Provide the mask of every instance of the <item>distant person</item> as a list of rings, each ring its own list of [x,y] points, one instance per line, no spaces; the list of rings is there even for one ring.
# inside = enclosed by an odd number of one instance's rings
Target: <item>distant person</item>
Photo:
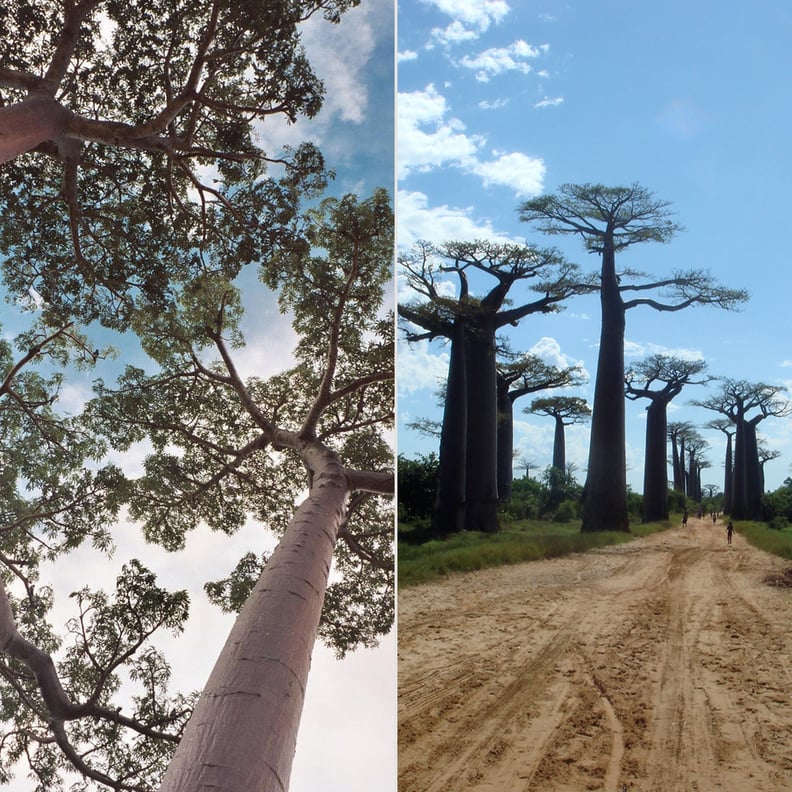
[[[715,524],[717,520],[717,515],[714,511],[712,514],[713,525],[714,524]]]
[[[686,509],[683,511],[682,524],[683,527],[687,527],[688,517],[688,513]]]
[[[727,538],[727,544],[730,545],[732,544],[732,538],[734,531],[733,523],[730,520],[726,528]]]

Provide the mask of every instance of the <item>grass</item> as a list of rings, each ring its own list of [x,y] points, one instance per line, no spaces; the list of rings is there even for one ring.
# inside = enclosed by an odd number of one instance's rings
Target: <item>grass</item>
[[[749,543],[760,549],[783,558],[792,559],[792,526],[788,526],[782,529],[771,528],[767,523],[740,521],[735,523],[735,530],[747,539]]]
[[[465,532],[440,540],[433,540],[419,544],[400,540],[398,547],[398,583],[404,587],[428,582],[451,574],[510,564],[534,561],[586,551],[594,548],[621,543],[665,529],[679,521],[631,525],[631,533],[617,532],[602,532],[580,533],[580,522],[558,523],[524,520],[503,526],[497,534]],[[412,526],[401,525],[400,536],[409,538]]]

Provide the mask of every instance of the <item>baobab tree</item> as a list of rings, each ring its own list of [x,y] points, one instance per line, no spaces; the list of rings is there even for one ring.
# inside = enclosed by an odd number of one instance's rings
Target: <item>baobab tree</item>
[[[593,404],[587,480],[585,486],[582,531],[629,530],[626,477],[624,368],[624,341],[627,310],[645,305],[661,312],[675,312],[694,305],[706,304],[731,309],[748,298],[744,291],[728,289],[717,284],[707,272],[698,270],[678,271],[669,277],[652,280],[639,272],[616,269],[616,255],[632,245],[652,241],[666,244],[681,228],[671,217],[668,203],[657,199],[651,192],[636,184],[629,187],[608,187],[590,184],[576,185],[568,184],[560,187],[558,193],[529,200],[520,206],[520,220],[532,223],[545,233],[580,235],[588,251],[601,256],[599,283],[601,311],[601,333]],[[655,296],[624,298],[624,294],[648,292]]]
[[[502,352],[497,371],[498,435],[497,439],[498,459],[498,492],[500,501],[506,501],[510,498],[513,478],[513,468],[514,402],[526,395],[542,391],[579,385],[585,382],[582,368],[578,365],[561,368],[545,363],[539,356],[527,354],[520,356],[508,355],[513,359],[504,361]],[[559,466],[564,470],[564,463]]]
[[[709,448],[709,444],[698,432],[694,431],[688,434],[685,439],[688,462],[687,479],[687,496],[699,504],[702,499],[701,482],[701,478],[700,474],[702,469],[710,466],[710,463],[702,459],[702,455]]]
[[[685,495],[687,491],[685,463],[685,448],[686,438],[695,431],[693,424],[689,422],[669,422],[667,431],[672,451],[672,469],[673,489]]]
[[[646,435],[642,513],[643,523],[668,519],[667,428],[667,406],[688,384],[705,384],[710,378],[700,376],[706,369],[706,362],[699,360],[687,360],[672,356],[656,354],[631,366],[625,374],[625,394],[628,399],[635,400],[645,398],[650,400],[646,418]]]
[[[723,508],[725,513],[730,514],[732,509],[733,467],[733,449],[734,425],[729,419],[724,417],[719,419],[712,420],[705,425],[709,428],[716,429],[726,435],[726,447],[724,463]]]
[[[554,418],[554,439],[552,461],[552,467],[558,469],[562,474],[566,475],[566,454],[565,427],[583,422],[588,419],[591,414],[591,410],[584,398],[556,396],[534,399],[529,407],[525,409],[526,413],[545,415]]]
[[[16,294],[35,289],[53,311],[59,308],[74,315],[78,308],[89,321],[100,314],[123,328],[129,322],[129,296],[137,291],[150,299],[167,300],[168,269],[178,256],[184,268],[219,234],[232,239],[244,227],[247,237],[234,251],[240,265],[254,260],[263,236],[286,233],[305,187],[324,178],[324,163],[316,146],[306,144],[284,152],[263,152],[256,143],[256,125],[267,118],[313,118],[321,107],[323,87],[301,48],[301,23],[318,14],[335,23],[355,0],[276,0],[262,8],[219,0],[130,2],[121,4],[100,0],[48,3],[20,0],[5,7],[0,19],[0,210],[6,281]],[[288,173],[286,181],[264,178],[268,164]]]
[[[209,587],[217,601],[240,613],[200,699],[168,699],[161,689],[167,667],[164,658],[146,652],[136,666],[131,658],[158,626],[178,629],[185,617],[186,595],[159,590],[145,569],[130,568],[121,575],[117,601],[108,603],[93,591],[80,592],[77,643],[63,682],[51,655],[54,645],[30,615],[23,621],[0,601],[5,679],[13,678],[14,718],[0,751],[24,743],[17,755],[37,757],[36,772],[63,766],[58,750],[82,774],[120,790],[150,790],[173,752],[161,790],[192,790],[209,786],[224,792],[287,789],[314,639],[320,635],[341,654],[359,644],[370,645],[392,625],[394,602],[392,530],[393,459],[383,435],[393,422],[393,318],[384,308],[385,285],[392,275],[392,217],[387,192],[378,190],[370,199],[329,199],[304,215],[305,246],[287,248],[261,265],[265,285],[278,291],[281,307],[292,315],[297,337],[293,365],[271,378],[243,377],[239,368],[241,298],[237,286],[211,265],[187,283],[171,282],[175,303],[165,314],[153,306],[137,306],[132,323],[151,359],[151,372],[129,365],[115,388],[101,382],[79,428],[122,452],[145,438],[152,448],[142,476],[131,481],[113,469],[102,477],[111,505],[124,503],[149,540],[175,552],[183,547],[187,533],[201,523],[230,534],[250,518],[283,535],[266,563],[246,555],[230,577]],[[107,704],[123,665],[150,683],[135,713],[126,716]],[[138,739],[136,754],[123,738],[122,729],[135,729],[157,748]],[[56,524],[70,520],[68,513],[52,517]]]
[[[735,429],[733,477],[733,485],[730,514],[735,519],[761,519],[762,478],[756,431],[757,424],[769,417],[783,417],[792,413],[792,404],[783,396],[785,388],[764,383],[750,383],[744,380],[724,379],[719,393],[705,400],[693,402],[698,406],[718,412],[732,423]]]
[[[440,452],[440,467],[435,529],[440,534],[462,529],[492,532],[497,529],[497,403],[496,334],[501,328],[516,324],[529,314],[555,312],[569,296],[591,288],[579,280],[577,267],[565,261],[555,250],[481,240],[470,242],[448,242],[438,247],[421,242],[399,262],[418,300],[398,305],[399,316],[422,330],[406,329],[410,341],[443,338],[451,341],[449,369]],[[514,287],[525,282],[538,298],[508,304],[507,298]],[[472,289],[487,284],[482,297],[474,296]]]

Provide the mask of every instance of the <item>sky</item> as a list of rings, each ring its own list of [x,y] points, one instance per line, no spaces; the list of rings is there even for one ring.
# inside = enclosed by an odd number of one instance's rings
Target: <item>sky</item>
[[[324,108],[315,119],[288,125],[269,120],[260,133],[263,147],[270,152],[279,151],[281,145],[311,140],[321,148],[328,166],[337,172],[329,192],[337,194],[356,191],[365,197],[378,185],[394,193],[394,6],[392,0],[369,0],[347,13],[337,27],[315,17],[303,27],[303,41],[310,61],[326,85]],[[395,634],[386,635],[377,649],[354,651],[341,661],[318,641],[314,652],[290,786],[291,792],[368,792],[373,789],[387,791],[396,789]],[[146,545],[136,525],[122,521],[114,535],[117,548],[112,561],[86,546],[42,572],[42,582],[53,586],[56,593],[56,625],[74,615],[68,594],[86,585],[112,587],[124,561],[137,557],[158,575],[158,583],[172,589],[187,588],[191,601],[191,619],[183,636],[176,639],[164,633],[156,639],[172,665],[172,688],[187,691],[202,688],[231,626],[231,619],[207,601],[202,584],[226,576],[247,550],[270,553],[276,540],[259,524],[251,523],[232,538],[200,528],[188,537],[186,551],[171,555],[157,546]],[[243,376],[274,374],[290,364],[289,342],[296,339],[288,318],[279,314],[274,296],[262,299],[260,289],[242,296],[248,310],[241,324],[248,344],[235,358]],[[58,405],[65,411],[77,412],[91,395],[91,379],[102,376],[110,383],[124,364],[145,365],[145,359],[134,339],[94,332],[99,344],[112,343],[120,352],[115,360],[101,361],[97,370],[83,376],[69,375]],[[142,445],[115,459],[131,476],[141,472],[147,447]],[[22,770],[12,788],[17,792],[29,790]],[[4,316],[4,333],[13,330],[13,318]]]
[[[788,145],[792,106],[788,77],[792,69],[792,6],[782,0],[640,3],[622,0],[400,0],[398,11],[398,240],[402,252],[419,239],[435,242],[484,238],[556,247],[590,273],[600,264],[576,238],[548,237],[518,219],[518,204],[572,182],[626,187],[636,182],[670,204],[676,221],[685,228],[667,244],[638,244],[618,256],[616,264],[664,277],[679,269],[703,269],[724,286],[748,290],[751,298],[738,313],[702,306],[671,314],[640,307],[627,312],[626,365],[658,352],[707,362],[709,375],[792,387],[787,245],[792,167]],[[597,296],[572,299],[560,314],[530,316],[506,335],[515,350],[533,352],[558,365],[580,364],[591,378],[587,386],[551,393],[593,398],[600,315]],[[398,350],[398,452],[410,458],[437,449],[437,441],[407,427],[416,418],[441,418],[435,391],[447,375],[448,349],[438,342],[407,345],[401,332]],[[686,388],[669,406],[669,421],[691,421],[710,444],[701,483],[723,487],[724,434],[703,427],[719,415],[690,405],[718,392],[716,383]],[[551,463],[553,419],[523,414],[532,396],[515,402],[515,449],[543,469]],[[775,489],[792,473],[792,419],[769,418],[759,424],[759,437],[782,456],[766,464],[766,488]],[[642,491],[646,400],[627,401],[627,481],[635,492]],[[567,427],[567,457],[582,484],[586,474],[589,425]],[[400,278],[399,301],[414,297]]]

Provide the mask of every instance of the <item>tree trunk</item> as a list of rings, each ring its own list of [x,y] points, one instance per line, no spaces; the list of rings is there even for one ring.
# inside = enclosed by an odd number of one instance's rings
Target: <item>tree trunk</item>
[[[757,420],[745,421],[746,457],[746,519],[762,520],[762,496],[763,492],[762,483],[761,465],[759,461],[756,428]]]
[[[457,318],[451,339],[449,368],[440,445],[437,499],[433,520],[433,532],[439,536],[464,530],[465,525],[466,452],[467,440],[467,415],[466,334],[463,322]]]
[[[672,455],[672,464],[673,486],[675,490],[684,493],[684,478],[682,472],[679,449],[677,441],[677,435],[675,434],[671,437]]]
[[[467,392],[468,396],[466,502],[466,530],[490,533],[497,531],[497,399],[495,333],[494,328],[484,321],[467,335]]]
[[[602,325],[593,405],[587,478],[584,493],[582,531],[616,530],[629,531],[626,483],[624,364],[625,309],[619,289],[615,269],[615,255],[612,244],[608,242],[603,252],[601,288]]]
[[[163,780],[159,792],[252,792],[284,792],[288,787],[313,646],[317,632],[332,556],[348,493],[342,466],[327,452],[320,467],[314,465],[314,479],[307,499],[301,504],[238,617],[213,670]]]
[[[739,414],[735,421],[734,470],[731,516],[735,519],[747,519],[747,475],[746,464],[747,460],[745,434],[745,418]]]
[[[501,375],[497,375],[497,489],[499,501],[503,503],[509,501],[511,497],[513,480],[513,402],[508,393],[509,384]]]
[[[725,514],[732,514],[733,475],[733,468],[732,437],[731,433],[726,432],[727,440],[725,460],[724,489],[723,509]]]
[[[565,432],[563,416],[559,415],[554,416],[555,421],[554,438],[552,462],[552,467],[559,469],[566,476],[565,436]]]
[[[651,401],[647,409],[646,437],[642,515],[643,523],[669,519],[668,503],[667,448],[667,404],[661,398],[655,397]]]
[[[46,141],[55,139],[63,133],[71,115],[69,111],[53,99],[35,98],[0,108],[0,165],[32,149]]]

